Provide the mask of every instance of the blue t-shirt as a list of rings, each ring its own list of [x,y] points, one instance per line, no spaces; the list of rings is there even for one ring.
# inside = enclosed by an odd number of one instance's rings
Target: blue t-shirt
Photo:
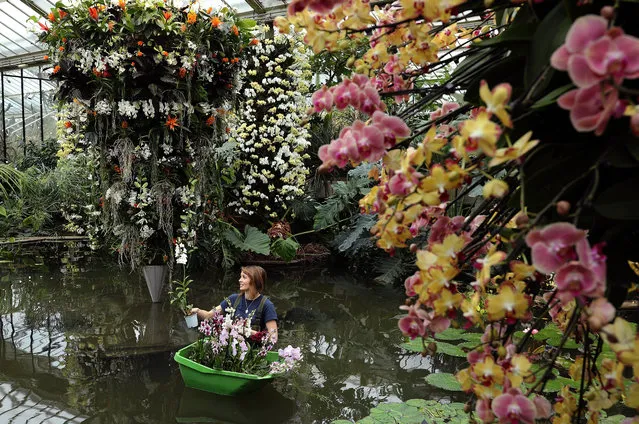
[[[261,295],[251,301],[247,301],[243,294],[240,299],[234,315],[235,318],[247,318],[251,312],[255,311],[251,321],[251,325],[257,325],[257,318],[256,314],[263,297],[263,295]],[[273,303],[267,298],[264,303],[261,317],[260,330],[263,331],[266,329],[266,322],[273,320],[277,320],[277,314]],[[220,305],[223,312],[226,313],[226,308],[235,304],[239,294],[233,294],[229,296],[230,306],[227,302],[225,298]]]

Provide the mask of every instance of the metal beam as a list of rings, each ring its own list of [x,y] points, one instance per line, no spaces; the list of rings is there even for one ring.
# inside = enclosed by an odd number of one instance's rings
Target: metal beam
[[[246,3],[252,8],[255,13],[261,14],[265,13],[264,5],[262,4],[261,0],[245,0]]]
[[[47,17],[48,13],[43,9],[41,8],[31,0],[18,0],[22,3],[36,12],[41,16],[43,17]]]

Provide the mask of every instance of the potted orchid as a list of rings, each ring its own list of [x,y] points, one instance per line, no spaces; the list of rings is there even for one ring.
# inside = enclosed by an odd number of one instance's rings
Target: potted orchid
[[[187,299],[187,295],[190,289],[189,286],[193,281],[185,275],[183,279],[179,280],[174,280],[173,282],[175,289],[169,292],[170,300],[171,305],[175,305],[184,316],[188,328],[192,328],[197,327],[198,321],[197,314],[191,312],[193,305],[188,303]]]
[[[252,333],[250,325],[251,317],[233,319],[233,309],[228,307],[226,315],[216,310],[212,318],[201,322],[199,328],[200,336],[197,341],[177,352],[174,358],[180,365],[180,370],[186,385],[197,389],[225,395],[234,395],[258,389],[276,376],[291,371],[303,358],[300,349],[290,346],[273,352],[274,344],[267,332]]]

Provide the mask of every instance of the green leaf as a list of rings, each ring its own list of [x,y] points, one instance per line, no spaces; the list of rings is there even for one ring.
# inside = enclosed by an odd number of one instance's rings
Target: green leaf
[[[433,373],[425,377],[425,381],[429,384],[435,387],[440,388],[444,390],[451,391],[462,391],[461,385],[456,379],[454,375],[449,373]]]
[[[431,338],[428,338],[424,340],[427,346],[430,342],[434,342],[436,346],[436,352],[439,353],[450,356],[466,358],[467,354],[459,347],[455,345],[441,341],[435,340]],[[401,347],[407,350],[415,352],[423,352],[422,339],[417,338],[408,342],[401,344]]]
[[[7,212],[5,207],[4,206],[0,206],[0,216],[5,217],[7,217]]]
[[[542,73],[546,70],[550,63],[550,57],[558,47],[564,43],[565,37],[572,23],[566,12],[563,2],[559,2],[554,8],[543,20],[539,25],[531,41],[529,51],[527,63],[525,69],[525,87],[530,88]],[[546,75],[545,80],[536,89],[541,92],[547,85],[550,80],[550,75]]]
[[[478,45],[479,47],[492,46],[520,42],[530,42],[539,24],[534,18],[530,8],[525,5],[518,10],[514,20],[505,30],[496,37],[491,38],[481,41]]]
[[[463,338],[463,333],[464,335],[465,331],[466,330],[453,328],[449,328],[439,333],[435,334],[435,339],[440,340],[459,340]]]
[[[268,255],[270,252],[270,239],[267,234],[263,233],[256,228],[249,225],[248,224],[245,228],[244,250],[250,250],[255,252],[259,254]]]
[[[531,106],[534,109],[544,108],[545,107],[555,103],[558,98],[563,94],[570,90],[570,89],[574,88],[574,84],[567,84],[554,90],[547,94],[536,102]]]
[[[352,421],[340,419],[341,420],[332,421],[331,424],[352,424]]]
[[[280,237],[278,239],[274,240],[272,244],[270,249],[272,254],[281,258],[288,262],[294,258],[295,258],[299,245],[294,239],[290,238],[284,239]]]
[[[603,191],[594,201],[594,209],[603,216],[608,218],[620,220],[639,220],[639,192],[635,189],[639,183],[639,177],[633,177],[616,184]]]
[[[350,232],[346,238],[338,247],[339,251],[343,252],[351,248],[354,243],[360,238],[363,232],[365,237],[368,237],[368,232],[375,222],[375,217],[371,215],[359,215],[356,220],[354,228]]]

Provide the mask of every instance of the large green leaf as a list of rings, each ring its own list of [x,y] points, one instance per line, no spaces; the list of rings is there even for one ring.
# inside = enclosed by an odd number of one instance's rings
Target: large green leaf
[[[274,240],[272,244],[270,249],[272,254],[281,258],[288,262],[294,258],[295,258],[298,247],[299,249],[299,244],[295,240],[291,238],[284,239],[280,237],[278,239]]]
[[[268,255],[270,252],[270,239],[267,234],[263,233],[256,228],[249,225],[248,224],[245,228],[244,250],[250,250],[255,252],[259,254]]]
[[[448,423],[461,424],[465,424],[469,423],[468,417],[464,410],[464,404],[459,402],[447,403],[441,403],[434,400],[416,399],[410,399],[403,403],[383,403],[371,409],[369,416],[357,421],[357,424],[381,424],[385,423],[398,424],[444,424]],[[351,422],[341,419],[332,422],[331,424],[344,424]]]
[[[538,26],[530,44],[528,59],[525,70],[525,87],[530,88],[538,78],[549,67],[551,54],[564,42],[566,34],[572,23],[566,12],[563,2],[558,2],[554,8],[543,20]],[[547,74],[544,81],[538,85],[537,90],[542,91],[547,85],[551,76]]]
[[[439,333],[435,334],[435,338],[439,340],[459,340],[463,338],[463,334],[465,333],[465,330],[461,329],[453,328],[449,328]]]
[[[639,193],[636,189],[639,183],[639,177],[633,177],[618,183],[606,189],[595,199],[594,206],[595,210],[604,217],[621,220],[635,220],[639,219]]]
[[[453,374],[447,373],[433,373],[425,377],[425,381],[429,384],[435,387],[443,389],[449,391],[462,391],[461,385],[457,380]]]
[[[424,340],[427,345],[432,342],[436,344],[436,353],[440,353],[445,355],[465,358],[467,355],[461,348],[455,345],[441,341],[428,338]],[[401,347],[407,350],[415,352],[423,352],[422,340],[419,338],[417,338],[408,342],[401,344]]]
[[[534,109],[540,109],[555,103],[560,96],[568,91],[572,88],[574,88],[574,84],[568,84],[563,86],[562,86],[553,90],[540,99],[531,106]]]

